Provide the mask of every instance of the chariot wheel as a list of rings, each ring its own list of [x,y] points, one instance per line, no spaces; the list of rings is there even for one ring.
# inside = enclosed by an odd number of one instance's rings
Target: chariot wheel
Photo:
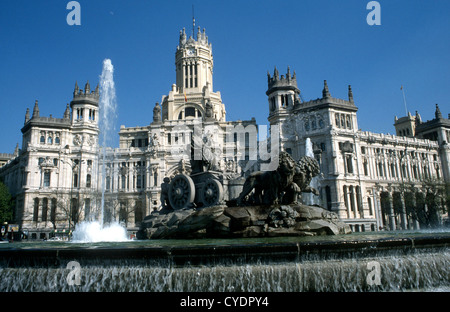
[[[193,181],[188,175],[181,174],[174,177],[170,183],[168,195],[170,204],[173,209],[181,209],[185,208],[189,206],[189,204],[193,203],[195,198],[195,186]]]
[[[214,179],[208,179],[204,184],[201,190],[200,197],[201,195],[201,202],[203,203],[204,207],[207,207],[212,206],[218,204],[222,201],[224,192],[223,193],[223,188],[221,183],[218,181]]]

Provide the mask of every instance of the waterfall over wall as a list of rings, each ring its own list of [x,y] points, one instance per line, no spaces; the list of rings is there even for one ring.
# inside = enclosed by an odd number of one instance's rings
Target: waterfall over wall
[[[292,239],[260,241],[239,240],[235,243],[204,243],[202,239],[187,245],[187,241],[164,242],[156,242],[152,246],[129,243],[109,243],[86,247],[82,244],[75,245],[67,243],[58,248],[24,248],[0,249],[0,292],[12,291],[67,292],[117,291],[136,292],[140,291],[189,292],[229,292],[233,291],[258,292],[288,292],[311,291],[315,292],[370,291],[421,291],[450,290],[450,235],[445,234],[406,236],[375,236],[349,239],[338,238],[333,240],[313,239],[296,240]]]
[[[227,263],[205,266],[177,266],[169,261],[153,262],[132,260],[120,261],[94,261],[80,266],[80,285],[69,285],[67,278],[71,271],[65,267],[47,268],[40,267],[0,269],[0,277],[3,282],[0,285],[1,291],[114,291],[136,292],[134,291],[195,292],[211,291],[218,292],[230,291],[263,292],[335,291],[388,291],[425,290],[437,287],[450,287],[449,279],[450,271],[450,254],[447,250],[443,252],[417,253],[406,256],[401,253],[373,258],[321,260],[313,260],[273,263]],[[370,282],[371,267],[367,265],[373,262],[379,263],[380,277],[379,285]]]

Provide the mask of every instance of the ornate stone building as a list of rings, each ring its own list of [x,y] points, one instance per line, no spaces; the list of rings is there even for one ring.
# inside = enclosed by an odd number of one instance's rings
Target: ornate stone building
[[[450,148],[448,144],[450,120],[443,118],[436,104],[436,118],[427,122],[422,122],[419,117],[396,118],[395,126],[398,135],[380,134],[359,130],[357,119],[357,108],[355,104],[351,87],[348,87],[348,100],[332,97],[326,80],[321,97],[315,100],[302,101],[294,72],[292,76],[289,67],[286,76],[280,76],[276,68],[272,76],[268,73],[268,83],[269,121],[272,128],[277,127],[282,148],[297,158],[305,155],[307,137],[312,141],[315,158],[320,162],[322,175],[319,182],[320,188],[320,204],[330,210],[337,212],[342,219],[349,223],[354,231],[366,231],[384,228],[393,229],[407,229],[424,227],[441,223],[443,215],[448,217],[448,208],[446,202],[448,195]]]
[[[161,186],[165,179],[192,170],[190,160],[198,156],[192,146],[194,137],[201,138],[202,142],[215,157],[214,168],[230,175],[242,176],[259,167],[256,161],[257,143],[257,121],[227,121],[225,106],[218,91],[213,90],[213,61],[212,48],[205,31],[198,30],[196,37],[187,37],[185,31],[181,31],[175,55],[176,82],[154,107],[152,119],[146,127],[121,127],[119,133],[119,147],[107,150],[107,158],[104,165],[100,162],[99,133],[99,88],[92,91],[88,82],[82,91],[76,83],[72,101],[67,105],[62,118],[41,117],[37,100],[32,113],[27,109],[24,122],[22,146],[0,171],[0,177],[8,186],[15,199],[14,219],[33,238],[47,238],[57,232],[72,230],[75,223],[85,220],[98,220],[103,185],[101,177],[104,171],[105,208],[104,217],[105,222],[119,221],[131,232],[136,231],[143,218],[154,210],[161,208]],[[449,146],[450,120],[444,119],[436,106],[436,119],[423,123],[418,115],[395,119],[396,135],[379,134],[358,130],[357,111],[350,86],[346,100],[332,97],[325,80],[322,98],[309,101],[302,100],[295,72],[280,76],[276,68],[273,75],[268,74],[268,95],[271,141],[279,139],[278,149],[288,151],[296,160],[305,155],[306,138],[311,138],[314,153],[323,173],[319,180],[320,205],[335,212],[356,231],[421,227],[440,222],[442,214],[442,183],[449,182]]]
[[[213,62],[212,47],[205,32],[198,29],[197,38],[187,37],[184,28],[180,33],[179,44],[175,53],[176,80],[168,94],[164,96],[161,105],[157,102],[153,111],[153,119],[148,126],[128,128],[122,125],[119,134],[119,148],[108,149],[105,165],[105,203],[104,222],[118,221],[125,225],[130,232],[136,231],[143,218],[154,210],[161,208],[161,185],[165,177],[171,178],[180,172],[191,172],[190,160],[197,150],[191,151],[192,136],[200,137],[217,160],[214,166],[226,174],[240,175],[249,158],[250,136],[240,137],[241,129],[256,129],[256,120],[226,122],[226,113],[220,92],[213,91]],[[88,82],[83,91],[75,84],[72,101],[67,106],[62,118],[39,116],[39,106],[36,100],[32,116],[27,108],[24,125],[22,148],[0,171],[0,177],[8,186],[15,199],[15,221],[34,238],[47,238],[58,231],[71,231],[76,223],[85,220],[98,220],[100,214],[103,165],[99,156],[103,154],[99,147],[99,87],[92,91]]]

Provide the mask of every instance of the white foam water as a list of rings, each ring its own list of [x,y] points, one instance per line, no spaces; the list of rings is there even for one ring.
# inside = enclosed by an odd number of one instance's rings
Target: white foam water
[[[89,222],[82,222],[76,225],[75,229],[72,236],[72,241],[77,242],[93,243],[98,242],[121,242],[128,241],[126,229],[119,224],[118,223],[114,223],[104,226],[99,222],[95,221]]]

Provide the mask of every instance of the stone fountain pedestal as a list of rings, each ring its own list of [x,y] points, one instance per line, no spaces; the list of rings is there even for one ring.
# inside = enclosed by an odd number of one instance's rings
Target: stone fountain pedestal
[[[163,210],[159,212],[155,212],[145,218],[137,235],[137,239],[175,239],[198,238],[238,238],[261,237],[330,235],[345,234],[351,233],[350,227],[339,219],[337,214],[316,206],[310,206],[302,204],[291,204],[289,205],[280,205],[228,207],[224,205],[213,206],[196,210],[191,209],[177,210]]]

